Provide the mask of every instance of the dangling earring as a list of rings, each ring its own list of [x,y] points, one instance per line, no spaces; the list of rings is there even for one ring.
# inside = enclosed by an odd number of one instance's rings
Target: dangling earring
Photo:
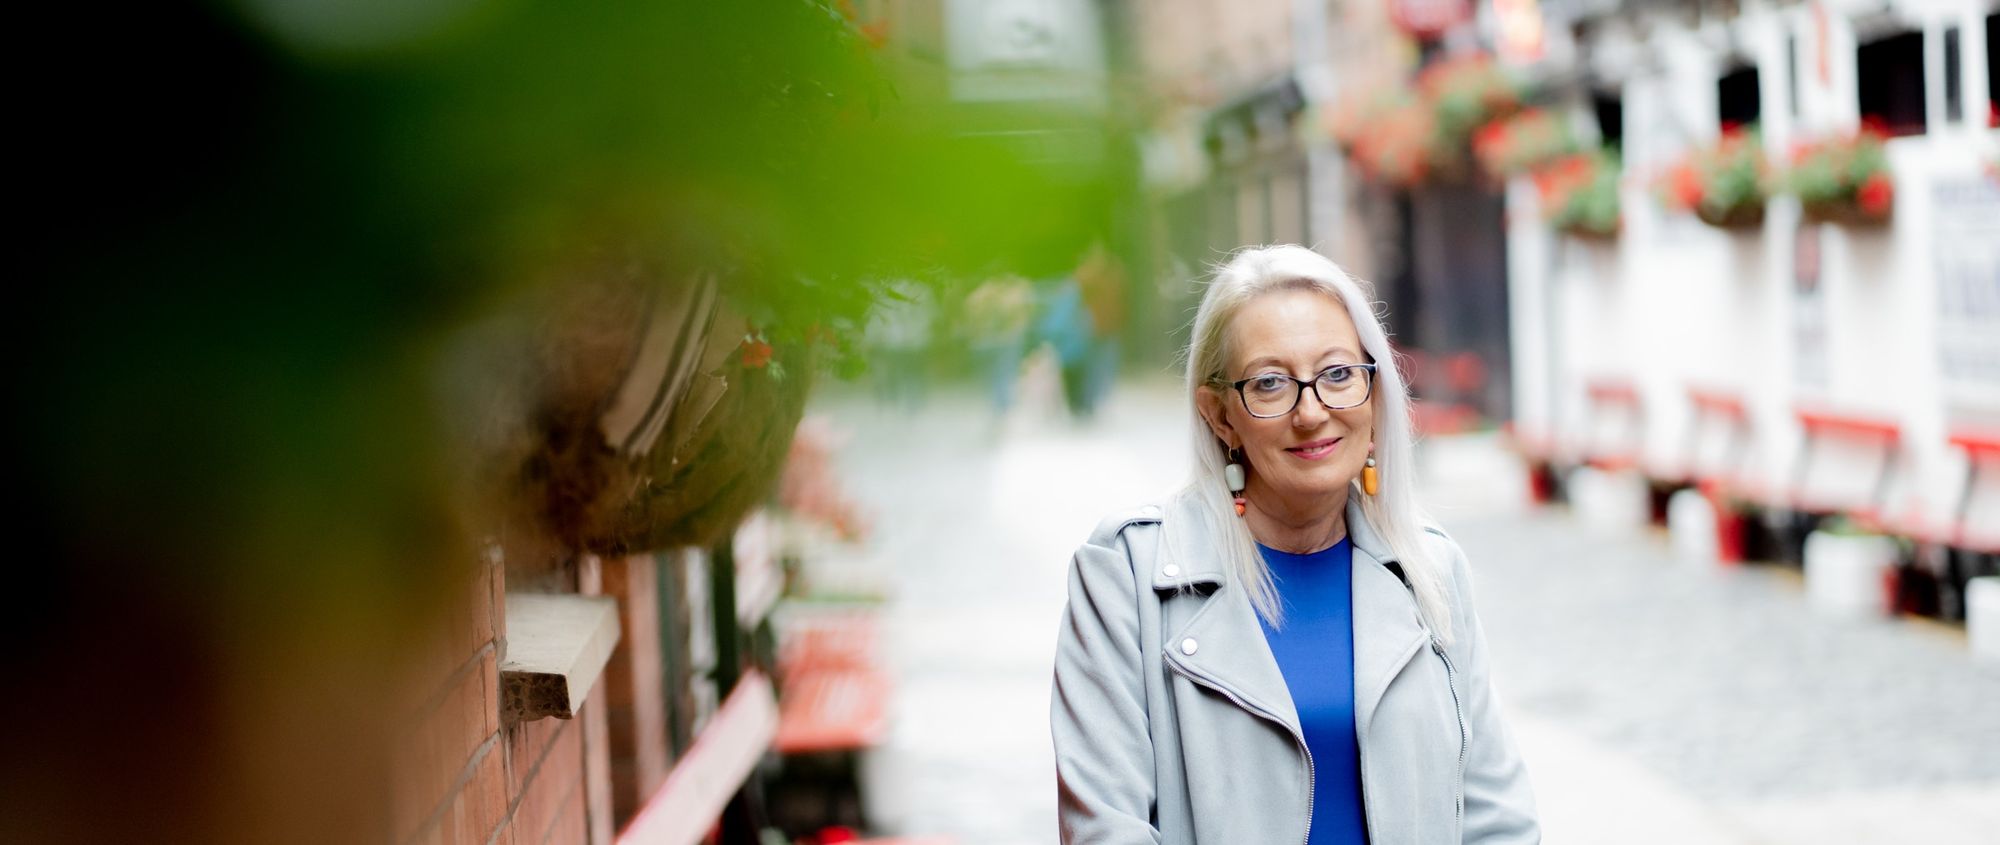
[[[1364,493],[1371,496],[1376,495],[1379,487],[1379,479],[1376,467],[1376,459],[1371,453],[1367,459],[1364,467],[1361,472],[1361,480]]]
[[[1242,494],[1246,485],[1244,468],[1241,462],[1241,450],[1231,449],[1230,462],[1225,468],[1225,480],[1234,497],[1234,504],[1236,512],[1239,517],[1243,516],[1246,511],[1246,501]]]

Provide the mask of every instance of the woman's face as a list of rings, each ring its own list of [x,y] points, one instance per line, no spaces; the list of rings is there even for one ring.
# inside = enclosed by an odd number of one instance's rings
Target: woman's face
[[[1200,410],[1217,437],[1230,446],[1242,449],[1247,459],[1247,497],[1262,508],[1307,516],[1344,505],[1348,484],[1357,477],[1372,447],[1373,394],[1352,409],[1328,410],[1308,388],[1290,413],[1273,418],[1252,417],[1236,389],[1227,386],[1200,392]],[[1281,374],[1309,380],[1332,365],[1366,363],[1355,326],[1343,306],[1327,294],[1301,290],[1282,290],[1261,295],[1242,306],[1225,332],[1227,358],[1223,378],[1231,382],[1267,374]]]

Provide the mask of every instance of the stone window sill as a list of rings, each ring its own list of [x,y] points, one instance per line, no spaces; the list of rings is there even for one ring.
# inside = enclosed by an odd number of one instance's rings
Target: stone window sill
[[[553,717],[567,719],[575,717],[600,677],[621,635],[615,598],[568,594],[542,594],[520,593],[506,596],[506,650],[500,665],[502,717],[509,724]]]

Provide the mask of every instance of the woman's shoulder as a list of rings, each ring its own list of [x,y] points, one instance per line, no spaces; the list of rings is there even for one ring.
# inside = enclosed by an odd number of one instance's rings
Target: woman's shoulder
[[[1117,538],[1131,526],[1160,523],[1164,520],[1166,507],[1158,503],[1147,503],[1117,509],[1101,518],[1086,542],[1091,545],[1116,548]]]
[[[1468,555],[1456,539],[1442,526],[1433,520],[1425,520],[1420,535],[1448,590],[1448,598],[1456,612],[1464,613],[1468,608],[1472,579]]]

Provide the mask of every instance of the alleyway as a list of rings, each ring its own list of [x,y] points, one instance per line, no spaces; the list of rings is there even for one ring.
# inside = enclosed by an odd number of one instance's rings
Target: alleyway
[[[1536,784],[1549,842],[1972,843],[2000,826],[2000,671],[1973,666],[1957,631],[1921,622],[1833,622],[1809,614],[1794,576],[1766,568],[1712,569],[1672,560],[1662,537],[1592,535],[1563,513],[1527,511],[1512,461],[1487,437],[1432,441],[1424,447],[1430,502],[1472,557],[1499,686]],[[875,537],[854,559],[893,586],[886,655],[898,678],[892,737],[869,762],[875,818],[895,833],[949,834],[968,845],[1054,842],[1053,764],[1047,729],[1049,673],[1069,556],[1104,512],[1155,497],[1180,482],[1186,448],[1185,413],[1169,380],[1123,385],[1097,421],[1081,425],[1057,417],[1051,392],[1030,378],[1023,406],[1000,424],[972,391],[938,393],[916,412],[889,410],[853,393],[829,391],[817,407],[851,438],[841,452],[842,474],[876,521]]]

